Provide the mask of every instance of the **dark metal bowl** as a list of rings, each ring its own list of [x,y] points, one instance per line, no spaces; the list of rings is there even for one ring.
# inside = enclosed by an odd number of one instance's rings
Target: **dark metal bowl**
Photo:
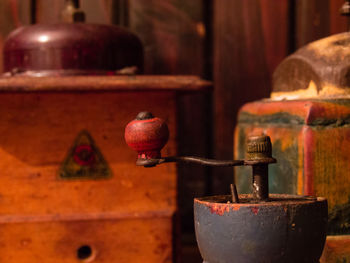
[[[319,262],[326,238],[327,218],[327,199],[319,197],[310,197],[290,195],[270,194],[269,202],[253,203],[250,195],[240,195],[240,203],[236,204],[228,203],[231,196],[218,196],[198,198],[194,200],[194,211],[196,235],[199,248],[205,263],[243,263],[247,262],[252,263],[314,263]]]

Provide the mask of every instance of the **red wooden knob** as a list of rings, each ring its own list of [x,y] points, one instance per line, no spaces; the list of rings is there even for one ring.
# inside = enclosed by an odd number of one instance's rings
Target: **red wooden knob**
[[[133,149],[138,152],[138,159],[154,159],[161,158],[161,150],[167,142],[169,135],[169,131],[167,126],[163,120],[159,118],[155,117],[149,112],[140,112],[137,116],[135,120],[131,121],[125,128],[125,140],[129,147]]]

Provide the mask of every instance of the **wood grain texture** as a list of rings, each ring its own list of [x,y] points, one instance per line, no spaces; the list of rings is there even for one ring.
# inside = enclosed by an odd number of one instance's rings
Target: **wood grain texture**
[[[36,0],[35,17],[35,22],[38,23],[57,23],[61,21],[61,13],[63,10],[65,1],[45,0]]]
[[[130,0],[130,29],[138,35],[143,40],[145,51],[145,74],[197,74],[201,75],[203,71],[203,43],[205,35],[205,25],[203,24],[202,9],[202,1],[197,0],[193,1],[185,1],[181,0],[173,1],[168,0],[164,1],[160,1],[154,0],[145,2],[141,0]]]
[[[210,52],[204,53],[207,39],[207,31],[204,14],[204,7],[207,3],[200,0],[190,1],[178,0],[174,1],[170,0],[162,1],[154,0],[150,1],[136,0],[129,0],[129,28],[138,35],[144,43],[145,59],[144,74],[192,74],[203,76],[211,56]],[[193,94],[178,97],[178,125],[179,155],[193,155],[208,156],[210,151],[211,119],[211,99],[210,95]],[[193,214],[192,201],[194,196],[203,196],[208,188],[207,169],[198,166],[178,165],[179,179],[179,204],[181,208],[182,226],[185,231],[193,232]]]
[[[348,31],[348,18],[339,15],[339,10],[344,3],[346,1],[342,0],[331,0],[329,1],[330,5],[329,7],[330,19],[330,34],[334,34],[341,33],[347,31]]]
[[[0,142],[1,176],[0,193],[0,226],[2,234],[0,238],[1,262],[30,262],[34,259],[47,262],[77,262],[76,251],[78,247],[87,244],[96,250],[96,262],[172,262],[173,244],[172,232],[174,227],[173,216],[177,209],[176,192],[176,168],[173,164],[147,169],[135,165],[136,153],[128,147],[124,141],[124,129],[127,123],[134,118],[138,112],[147,109],[166,120],[171,132],[169,142],[163,151],[165,155],[176,155],[176,93],[171,91],[157,92],[100,91],[72,92],[20,92],[4,93],[0,94],[0,116],[0,132],[3,136]],[[112,178],[98,180],[64,180],[59,177],[59,169],[76,137],[83,130],[88,130],[112,171]]]
[[[135,213],[144,211],[165,210],[174,210],[176,206],[175,194],[176,188],[176,171],[174,165],[161,166],[153,169],[144,169],[135,166],[136,155],[133,150],[129,149],[124,141],[124,129],[126,124],[135,117],[138,112],[146,108],[167,121],[171,134],[168,145],[163,154],[172,155],[176,153],[175,144],[176,133],[175,122],[175,103],[173,93],[145,93],[141,96],[135,93],[123,93],[107,92],[75,94],[63,93],[9,94],[0,94],[1,105],[0,110],[8,112],[2,115],[0,122],[0,133],[4,135],[0,143],[1,151],[2,182],[1,187],[1,214],[11,215],[31,215],[118,212],[130,212]],[[59,179],[58,172],[61,164],[65,158],[75,138],[81,130],[88,130],[112,170],[112,178],[104,180],[76,180],[68,181]]]
[[[269,0],[260,0],[260,4],[262,21],[261,20],[264,39],[265,53],[266,63],[269,70],[269,76],[271,77],[275,69],[280,62],[286,57],[288,50],[289,46],[289,42],[290,36],[288,36],[288,28],[290,27],[291,19],[289,14],[290,10],[290,1],[285,0],[276,2]]]
[[[210,53],[204,59],[204,42],[206,38],[206,26],[203,21],[203,2],[199,0],[193,1],[157,1],[149,2],[141,1],[135,6],[136,1],[116,0],[94,1],[82,0],[82,8],[86,12],[87,22],[109,23],[113,22],[125,26],[129,25],[137,33],[144,38],[149,56],[146,59],[147,73],[160,74],[182,74],[180,73],[203,75],[204,67],[209,67]],[[204,156],[208,156],[210,129],[210,97],[206,95],[193,94],[183,97],[178,97],[178,104],[179,140],[186,138],[185,143],[180,144],[179,151],[184,154],[196,154]],[[193,196],[203,195],[207,187],[206,182],[207,172],[201,168],[192,167],[183,169],[183,175],[179,181],[183,187],[184,198],[180,200],[185,207],[187,217],[183,222],[192,230],[192,202]],[[37,0],[36,17],[37,22],[44,23],[55,23],[59,21],[63,2]],[[101,90],[110,89],[111,84],[99,82],[91,83],[86,82],[86,86],[78,88],[79,87],[67,79],[66,86],[69,90],[72,85],[79,89],[91,89],[87,85],[94,86]],[[138,91],[143,90],[142,83],[131,82],[126,89]],[[22,90],[23,85],[17,82],[16,90]],[[40,87],[34,85],[33,89],[38,90],[48,88]],[[156,89],[163,90],[161,82]],[[154,20],[155,25],[147,21]],[[141,22],[135,27],[135,21]],[[157,21],[157,15],[162,16]]]
[[[91,23],[111,23],[111,15],[112,17],[111,8],[112,5],[111,0],[81,0],[81,9],[85,12],[86,18],[86,22]],[[49,0],[36,0],[36,15],[35,19],[37,23],[57,23],[61,22],[61,14],[64,7],[65,1]]]
[[[349,234],[344,236],[328,236],[326,242],[322,257],[321,256],[320,263],[336,263],[340,262],[345,263],[349,263],[350,261],[350,238]]]
[[[116,219],[83,221],[49,222],[32,223],[28,222],[16,223],[9,222],[0,224],[1,233],[0,242],[0,258],[1,262],[13,263],[27,263],[40,262],[55,263],[59,262],[66,263],[86,262],[109,263],[128,263],[132,262],[139,263],[172,263],[172,241],[171,237],[172,229],[172,224],[170,218],[154,218],[152,219],[138,219],[120,220]],[[92,254],[84,260],[78,258],[77,250],[83,246],[89,246],[92,250]]]
[[[345,1],[342,0],[299,0],[295,2],[295,8],[296,12],[295,17],[295,21],[296,47],[298,48],[303,46],[308,43],[330,35],[343,32],[347,30],[347,19],[339,14],[339,10]]]
[[[145,76],[141,75],[133,76],[111,76],[107,77],[95,76],[81,76],[49,77],[42,77],[38,78],[34,77],[6,77],[0,78],[0,91],[4,92],[19,91],[25,92],[44,91],[126,91],[167,91],[192,92],[211,91],[211,82],[202,80],[195,76],[155,76],[149,75]]]
[[[2,51],[4,42],[7,36],[11,31],[20,26],[30,24],[30,0],[4,0],[0,2],[0,22],[1,26],[0,31],[0,74],[3,70],[2,62],[3,64],[3,56]]]
[[[302,0],[300,1],[295,1],[296,7],[296,45],[297,48],[301,47],[308,43],[313,41],[324,37],[329,35],[330,29],[330,25],[329,0]]]
[[[215,140],[215,154],[217,158],[229,159],[233,157],[233,132],[236,121],[236,116],[240,107],[246,102],[269,96],[271,85],[271,73],[276,65],[287,55],[288,47],[286,40],[288,35],[288,23],[283,21],[288,21],[288,1],[259,1],[251,0],[245,1],[214,1],[214,74],[215,88],[214,92]],[[215,169],[214,192],[228,191],[229,184],[232,180],[232,170]]]

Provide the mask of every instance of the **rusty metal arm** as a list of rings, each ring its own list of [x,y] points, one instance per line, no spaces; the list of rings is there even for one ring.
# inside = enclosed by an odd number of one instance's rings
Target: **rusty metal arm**
[[[125,129],[125,139],[127,144],[133,149],[138,152],[138,157],[136,163],[137,166],[152,167],[164,163],[177,162],[190,163],[216,167],[228,167],[248,165],[252,167],[252,183],[253,191],[252,195],[254,200],[266,201],[269,199],[268,178],[268,164],[277,162],[272,156],[272,145],[269,137],[265,135],[250,136],[247,141],[246,160],[219,160],[190,156],[178,156],[162,157],[160,152],[166,143],[169,137],[169,131],[167,126],[163,120],[154,116],[149,112],[140,112],[135,119],[128,124]],[[232,197],[232,202],[237,203],[239,202],[237,191],[234,183],[230,185]]]

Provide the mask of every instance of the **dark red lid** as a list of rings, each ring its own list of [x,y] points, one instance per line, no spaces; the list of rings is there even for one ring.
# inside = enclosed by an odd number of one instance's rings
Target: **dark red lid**
[[[19,74],[43,76],[64,75],[104,75],[115,74],[116,71],[130,67],[132,70],[137,68],[137,72],[141,73],[143,69],[143,49],[142,44],[138,37],[127,30],[117,26],[77,23],[63,23],[61,24],[40,24],[18,28],[9,35],[4,46],[4,71],[10,74]]]

